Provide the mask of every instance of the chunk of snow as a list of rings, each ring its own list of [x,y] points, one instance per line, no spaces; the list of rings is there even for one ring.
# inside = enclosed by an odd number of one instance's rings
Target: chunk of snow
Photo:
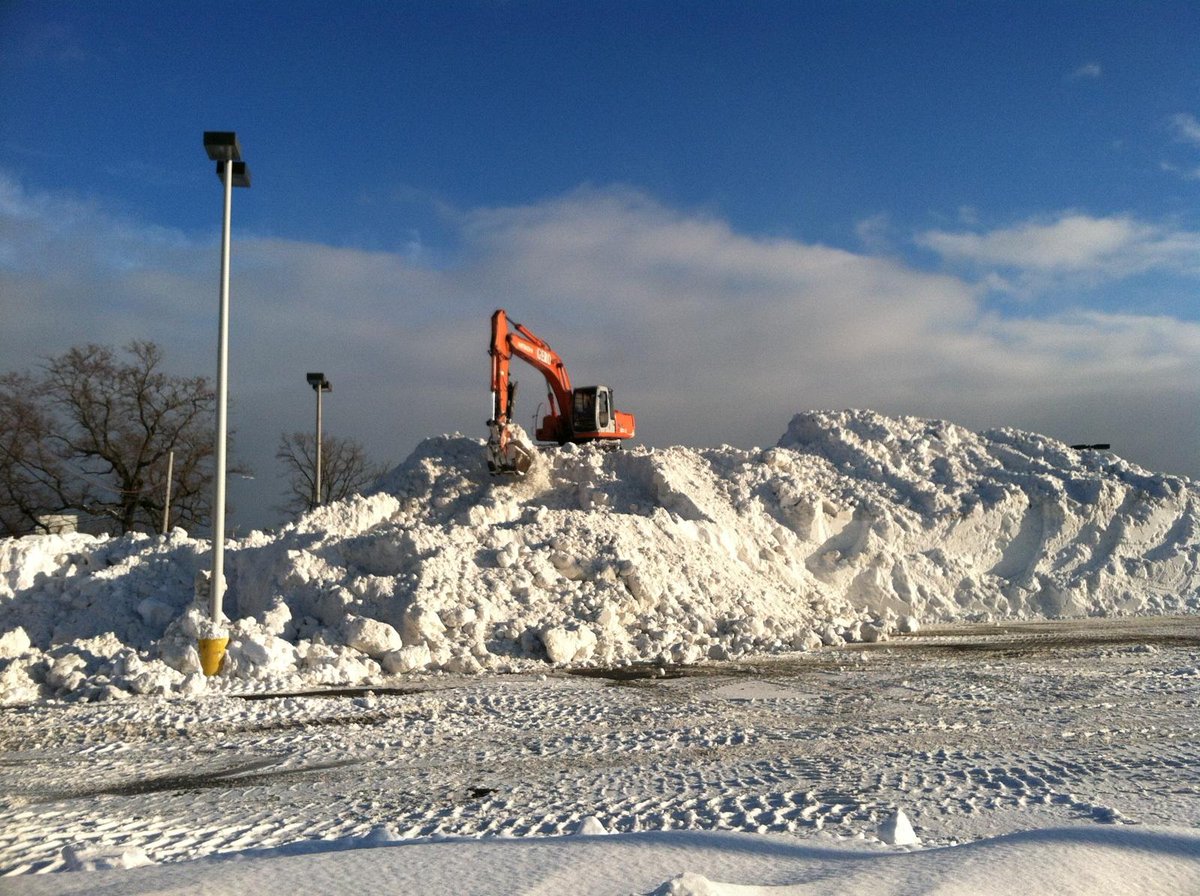
[[[558,664],[585,662],[590,659],[595,650],[597,639],[595,633],[588,627],[568,628],[559,626],[545,630],[540,637],[551,662]]]
[[[919,843],[919,839],[915,833],[907,816],[902,809],[898,810],[882,823],[878,830],[879,839],[890,845],[901,846],[915,845]]]
[[[426,606],[417,604],[410,607],[403,620],[403,642],[407,645],[424,643],[432,648],[441,642],[446,631],[445,626],[437,612]]]
[[[29,652],[32,646],[29,636],[22,627],[19,626],[0,635],[0,659],[7,659],[19,657]]]
[[[654,890],[652,896],[731,896],[733,888],[713,882],[703,875],[691,872],[686,872],[673,878]]]
[[[593,836],[606,835],[608,831],[599,819],[593,815],[589,815],[580,820],[574,831],[575,836]]]
[[[376,659],[391,651],[396,651],[404,646],[400,635],[392,625],[378,620],[362,617],[353,617],[345,623],[343,628],[346,644]]]
[[[427,644],[416,644],[386,653],[381,658],[381,664],[385,671],[392,674],[402,674],[428,669],[432,662],[432,654]]]
[[[62,854],[66,871],[97,871],[117,869],[130,869],[154,864],[141,848],[133,847],[94,847],[86,845],[71,844],[63,847]]]

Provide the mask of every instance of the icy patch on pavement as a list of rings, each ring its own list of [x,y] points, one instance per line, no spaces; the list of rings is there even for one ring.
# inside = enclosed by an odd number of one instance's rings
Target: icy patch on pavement
[[[777,446],[764,450],[667,448],[611,451],[571,445],[543,452],[528,478],[516,482],[487,475],[481,439],[429,438],[370,494],[320,508],[274,534],[254,532],[226,552],[230,646],[222,673],[209,687],[347,685],[418,672],[476,673],[552,665],[609,666],[638,662],[686,663],[887,639],[934,621],[1195,612],[1200,606],[1200,491],[1191,479],[1148,473],[1109,454],[1076,451],[1045,437],[1009,430],[975,433],[946,422],[847,411],[797,414]],[[205,687],[194,645],[207,611],[194,600],[196,576],[208,567],[210,546],[178,529],[165,538],[59,535],[0,540],[0,700],[10,703],[42,698],[101,699],[148,693],[191,693]]]

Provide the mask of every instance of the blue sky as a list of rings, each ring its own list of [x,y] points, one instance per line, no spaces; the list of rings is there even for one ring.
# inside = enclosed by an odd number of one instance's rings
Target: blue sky
[[[326,418],[331,431],[361,439],[380,460],[399,461],[423,437],[453,431],[485,433],[487,315],[501,305],[561,350],[577,382],[608,382],[648,443],[771,445],[798,410],[850,406],[1046,432],[1069,441],[1111,441],[1119,453],[1151,468],[1200,476],[1200,5],[1194,3],[768,2],[89,3],[0,0],[0,368],[20,369],[80,341],[157,340],[181,373],[213,369],[220,187],[200,144],[204,129],[237,130],[255,183],[235,196],[231,373],[238,452],[257,473],[234,494],[243,525],[269,523],[278,496],[272,453],[280,432],[309,426],[312,400],[302,373],[323,368],[334,384]],[[536,374],[527,371],[522,414],[534,412]]]

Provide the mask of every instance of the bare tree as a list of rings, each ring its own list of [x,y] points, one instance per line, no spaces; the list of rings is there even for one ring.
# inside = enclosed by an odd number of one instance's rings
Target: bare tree
[[[0,530],[9,535],[19,534],[37,528],[39,518],[50,512],[53,501],[53,465],[45,455],[48,420],[34,397],[38,387],[28,374],[9,373],[0,378]]]
[[[341,500],[371,485],[386,472],[386,466],[374,464],[368,459],[364,447],[356,440],[323,435],[321,455],[321,503]],[[290,513],[297,514],[313,507],[316,438],[313,433],[294,432],[282,434],[275,458],[284,464],[288,484],[287,499],[283,509]]]
[[[156,531],[163,517],[168,454],[175,452],[171,496],[171,518],[183,524],[204,524],[209,520],[212,474],[214,393],[206,378],[173,376],[161,371],[163,351],[152,342],[134,341],[126,347],[127,360],[119,359],[111,348],[93,345],[75,347],[47,361],[39,376],[13,373],[0,378],[0,523],[8,534],[45,530],[45,515],[75,511],[113,532]]]

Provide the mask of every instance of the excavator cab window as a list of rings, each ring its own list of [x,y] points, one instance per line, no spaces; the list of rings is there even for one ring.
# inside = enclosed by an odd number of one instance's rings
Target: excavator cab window
[[[577,433],[594,431],[596,427],[595,423],[596,417],[596,390],[592,388],[581,388],[575,390],[573,396],[573,408],[572,415],[573,429]]]
[[[597,391],[597,408],[596,415],[598,424],[597,429],[602,430],[608,427],[610,422],[609,394],[607,390],[601,389]]]

